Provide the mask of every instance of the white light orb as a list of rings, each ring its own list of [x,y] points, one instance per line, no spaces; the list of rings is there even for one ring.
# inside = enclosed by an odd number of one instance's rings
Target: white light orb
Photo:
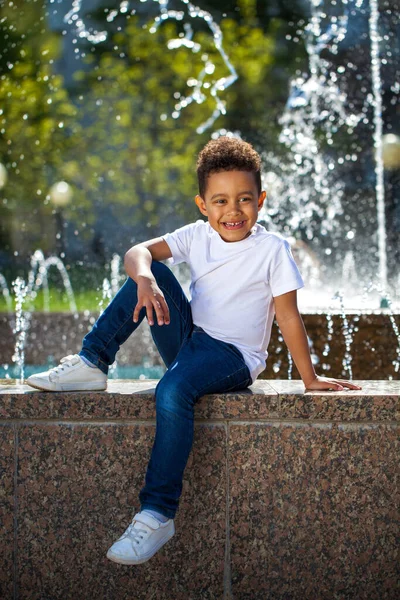
[[[384,168],[390,170],[400,168],[400,136],[393,134],[386,134],[382,136],[382,157]]]
[[[282,190],[283,186],[283,181],[278,175],[271,171],[269,171],[263,175],[262,180],[263,187],[266,191],[268,196],[276,196],[280,194]]]
[[[49,192],[50,199],[53,204],[58,207],[63,207],[69,204],[72,198],[72,189],[70,185],[64,181],[60,181],[52,185]]]
[[[0,165],[0,189],[1,189],[6,185],[8,176],[7,175],[7,171],[5,167],[1,162]]]

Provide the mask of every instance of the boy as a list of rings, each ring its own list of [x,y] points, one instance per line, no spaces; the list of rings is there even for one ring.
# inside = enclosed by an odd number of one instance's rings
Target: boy
[[[134,246],[125,255],[125,268],[129,278],[84,339],[81,354],[64,358],[58,367],[30,377],[27,382],[34,387],[47,390],[101,390],[106,388],[107,371],[120,347],[146,315],[155,342],[168,369],[156,387],[156,434],[143,488],[139,495],[141,509],[120,539],[114,543],[107,553],[109,559],[122,564],[140,564],[151,558],[174,534],[174,519],[182,489],[183,473],[192,447],[194,404],[204,394],[241,390],[251,385],[264,368],[274,313],[283,336],[307,389],[362,389],[349,381],[317,377],[311,362],[305,329],[297,308],[296,291],[304,285],[291,254],[289,244],[279,235],[270,233],[256,222],[267,193],[261,190],[260,157],[250,145],[236,138],[221,137],[208,143],[199,155],[197,166],[200,193],[194,199],[200,211],[208,220],[190,224],[171,233]],[[172,258],[175,263],[188,261],[191,271],[191,303],[170,270],[161,261]]]

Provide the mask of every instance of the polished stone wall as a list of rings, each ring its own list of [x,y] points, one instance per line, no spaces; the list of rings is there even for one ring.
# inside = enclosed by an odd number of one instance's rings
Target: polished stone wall
[[[327,317],[323,314],[304,314],[303,318],[311,344],[311,351],[316,362],[316,368],[320,373],[330,376],[349,378],[351,372],[354,379],[399,379],[400,372],[396,365],[400,358],[399,341],[396,336],[389,314],[376,314],[346,315],[346,322],[352,331],[349,352],[352,358],[347,367],[344,363],[346,355],[346,323],[341,315],[332,315],[333,336],[329,334]],[[49,358],[57,364],[60,358],[80,350],[82,338],[91,328],[96,316],[87,312],[75,316],[70,313],[32,313],[27,336],[25,355],[26,364],[41,365],[46,364]],[[118,364],[123,365],[161,365],[162,363],[151,337],[150,328],[144,323],[140,328],[122,347],[118,355]],[[289,369],[288,352],[277,327],[274,323],[269,349],[269,356],[266,369],[260,377],[265,379],[278,378],[288,378]],[[0,317],[0,364],[11,364],[15,345],[14,316],[2,313]],[[393,315],[393,322],[400,330],[400,315]],[[292,375],[294,379],[299,378],[297,370],[293,367]]]
[[[114,564],[104,557],[109,546],[124,531],[136,510],[155,433],[154,382],[110,382],[108,392],[86,393],[46,393],[3,381],[0,390],[0,494],[1,538],[0,599],[221,600],[394,600],[400,598],[398,453],[400,382],[364,382],[362,391],[341,392],[305,392],[300,381],[258,381],[245,392],[205,396],[196,404],[194,445],[185,473],[181,502],[176,518],[176,534],[149,562],[133,567]]]

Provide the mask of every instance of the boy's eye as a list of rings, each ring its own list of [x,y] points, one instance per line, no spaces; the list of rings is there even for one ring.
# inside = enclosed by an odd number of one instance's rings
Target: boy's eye
[[[215,204],[219,205],[226,204],[226,199],[222,198],[218,199],[215,199]],[[244,202],[248,202],[252,200],[252,198],[248,197],[241,197],[240,199],[239,197],[239,202],[243,203]]]

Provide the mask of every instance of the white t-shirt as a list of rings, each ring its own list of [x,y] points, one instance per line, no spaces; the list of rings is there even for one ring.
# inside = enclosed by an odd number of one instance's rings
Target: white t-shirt
[[[193,322],[214,338],[235,345],[240,351],[250,371],[253,382],[265,367],[274,315],[273,297],[303,287],[303,281],[292,255],[289,243],[279,234],[268,232],[261,224],[256,224],[247,238],[237,242],[225,242],[215,230],[206,222],[200,220],[163,236],[171,251],[173,264],[184,262],[189,264],[191,272],[191,283],[190,288]]]

